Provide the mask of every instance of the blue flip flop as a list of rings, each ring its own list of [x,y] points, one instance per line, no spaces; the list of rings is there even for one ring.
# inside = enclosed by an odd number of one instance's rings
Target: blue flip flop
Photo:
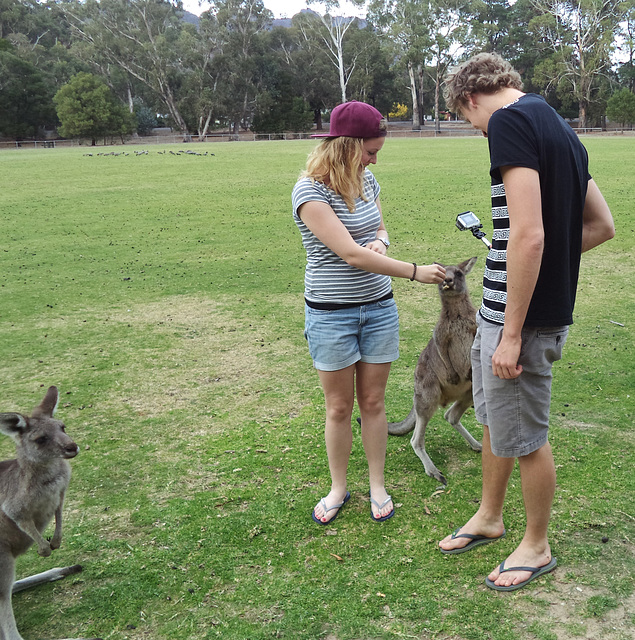
[[[485,583],[490,588],[499,591],[512,591],[520,589],[524,587],[536,578],[549,572],[555,569],[557,565],[557,559],[552,557],[549,563],[541,567],[534,567],[522,566],[507,568],[504,567],[505,561],[502,562],[500,566],[500,573],[512,571],[528,571],[533,574],[525,581],[509,586],[498,586],[488,578],[486,578]]]
[[[347,491],[343,501],[340,503],[327,508],[327,506],[324,497],[320,501],[324,510],[325,514],[334,509],[340,509],[349,501],[351,497],[350,492]],[[332,523],[336,519],[339,514],[339,511],[330,519],[328,521],[324,522],[319,519],[315,516],[315,510],[313,510],[311,515],[313,520],[317,523],[324,526]]]
[[[374,504],[378,509],[381,513],[381,510],[386,504],[392,500],[391,496],[389,494],[388,497],[380,504],[376,501],[370,495],[371,507],[370,511],[371,519],[376,523],[383,522],[393,517],[394,513],[394,506],[391,512],[384,516],[378,518],[374,516],[372,509],[372,504]]]
[[[459,526],[452,534],[451,539],[462,538],[466,538],[471,541],[463,547],[447,550],[439,547],[440,551],[445,554],[458,554],[467,552],[478,546],[484,545],[501,539],[507,534],[505,529],[500,536],[494,537],[489,537],[482,535],[478,535],[465,533],[456,535],[461,528]]]

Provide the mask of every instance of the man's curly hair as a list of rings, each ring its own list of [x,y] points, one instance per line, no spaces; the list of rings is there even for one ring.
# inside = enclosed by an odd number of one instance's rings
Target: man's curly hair
[[[458,67],[452,70],[445,80],[444,95],[447,107],[453,112],[458,113],[468,101],[470,95],[475,93],[492,94],[504,88],[513,88],[521,90],[523,86],[520,74],[506,61],[497,54],[489,53],[482,53],[473,57]]]

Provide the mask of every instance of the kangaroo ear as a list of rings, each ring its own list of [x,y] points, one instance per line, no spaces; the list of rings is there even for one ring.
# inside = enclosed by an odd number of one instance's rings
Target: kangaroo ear
[[[459,269],[461,269],[466,276],[472,269],[474,265],[477,260],[476,256],[470,259],[465,261],[458,265]]]
[[[58,387],[50,386],[42,402],[33,410],[32,415],[34,417],[39,417],[43,416],[52,417],[55,413],[59,398]]]
[[[17,413],[0,413],[0,432],[12,437],[18,434],[27,427],[27,421],[25,417]]]

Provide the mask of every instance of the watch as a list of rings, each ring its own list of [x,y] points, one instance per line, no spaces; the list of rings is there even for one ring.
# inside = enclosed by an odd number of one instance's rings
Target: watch
[[[387,247],[391,246],[390,245],[390,241],[386,238],[376,237],[376,239],[380,241]]]

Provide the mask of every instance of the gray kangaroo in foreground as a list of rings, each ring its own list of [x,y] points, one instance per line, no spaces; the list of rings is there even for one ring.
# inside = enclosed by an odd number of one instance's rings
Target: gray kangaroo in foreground
[[[57,387],[51,386],[42,401],[33,411],[30,417],[17,413],[0,413],[0,432],[13,438],[16,444],[16,459],[0,461],[0,640],[23,640],[16,627],[11,600],[12,591],[18,591],[14,588],[15,560],[36,542],[39,556],[48,557],[53,550],[60,547],[62,536],[62,509],[65,493],[70,480],[71,471],[68,459],[74,458],[79,453],[79,447],[65,432],[65,424],[53,418],[59,399]],[[49,542],[41,535],[54,516],[56,521],[53,536]],[[46,574],[62,571],[52,570]]]
[[[471,301],[466,282],[466,276],[472,269],[478,258],[474,257],[455,266],[445,266],[446,274],[444,281],[438,285],[442,305],[440,317],[434,329],[432,338],[419,356],[414,375],[414,403],[409,415],[401,422],[388,424],[388,432],[392,435],[403,435],[415,429],[411,439],[412,447],[423,463],[426,473],[446,485],[447,481],[431,460],[425,449],[425,433],[427,425],[438,407],[453,403],[443,416],[466,440],[475,451],[481,451],[482,447],[463,426],[460,421],[466,410],[473,405],[471,365],[471,347],[476,331],[476,310]]]

